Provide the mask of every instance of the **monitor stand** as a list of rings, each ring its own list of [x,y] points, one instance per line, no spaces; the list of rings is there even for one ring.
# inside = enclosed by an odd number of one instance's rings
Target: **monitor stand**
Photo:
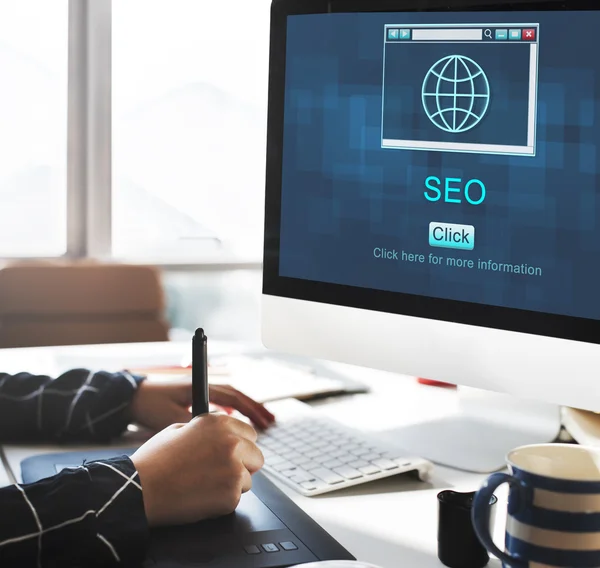
[[[561,429],[561,412],[559,406],[536,401],[519,399],[506,395],[502,395],[474,389],[459,388],[460,403],[458,415],[381,433],[393,443],[409,453],[429,460],[437,464],[475,473],[489,473],[502,470],[506,467],[505,457],[510,450],[525,445],[553,442],[557,440]]]

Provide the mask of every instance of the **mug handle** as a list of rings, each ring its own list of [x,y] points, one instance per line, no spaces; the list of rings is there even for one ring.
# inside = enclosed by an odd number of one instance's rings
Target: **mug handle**
[[[505,473],[495,473],[488,478],[483,484],[479,491],[475,495],[472,508],[472,519],[475,532],[479,539],[486,549],[502,561],[504,565],[514,568],[527,568],[529,564],[507,553],[502,551],[496,546],[490,533],[489,519],[490,517],[490,504],[493,499],[494,493],[501,484],[506,483],[516,488],[519,494],[519,502],[523,502],[527,495],[527,486],[523,481]]]

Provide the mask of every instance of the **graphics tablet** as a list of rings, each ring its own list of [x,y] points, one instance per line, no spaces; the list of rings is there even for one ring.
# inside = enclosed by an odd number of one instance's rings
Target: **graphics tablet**
[[[186,568],[190,567],[215,568],[281,568],[321,560],[348,560],[354,557],[347,551],[278,489],[261,473],[254,475],[252,491],[244,495],[236,512],[228,516],[187,526],[165,528],[152,531],[150,548],[145,568]],[[77,467],[85,461],[94,461],[122,455],[131,455],[135,450],[107,450],[40,455],[24,460],[21,465],[23,483],[31,483],[53,475],[68,467]]]

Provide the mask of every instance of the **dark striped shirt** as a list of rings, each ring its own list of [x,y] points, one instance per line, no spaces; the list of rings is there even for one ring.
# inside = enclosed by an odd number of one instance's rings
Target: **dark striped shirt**
[[[79,566],[84,567],[120,565],[135,566],[144,559],[148,531],[139,478],[131,459],[123,457],[108,461],[84,464],[78,469],[66,470],[55,476],[30,485],[17,485],[0,489],[0,566],[38,567],[42,568]],[[127,373],[94,372],[80,369],[67,372],[56,379],[24,373],[13,375],[0,374],[0,442],[106,442],[122,434],[130,421],[130,405],[140,379]]]

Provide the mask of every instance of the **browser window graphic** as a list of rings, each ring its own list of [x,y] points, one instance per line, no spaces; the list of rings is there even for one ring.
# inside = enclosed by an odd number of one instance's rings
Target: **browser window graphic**
[[[422,25],[392,24],[385,25],[382,112],[382,148],[508,155],[535,156],[538,78],[539,24],[509,24]]]

